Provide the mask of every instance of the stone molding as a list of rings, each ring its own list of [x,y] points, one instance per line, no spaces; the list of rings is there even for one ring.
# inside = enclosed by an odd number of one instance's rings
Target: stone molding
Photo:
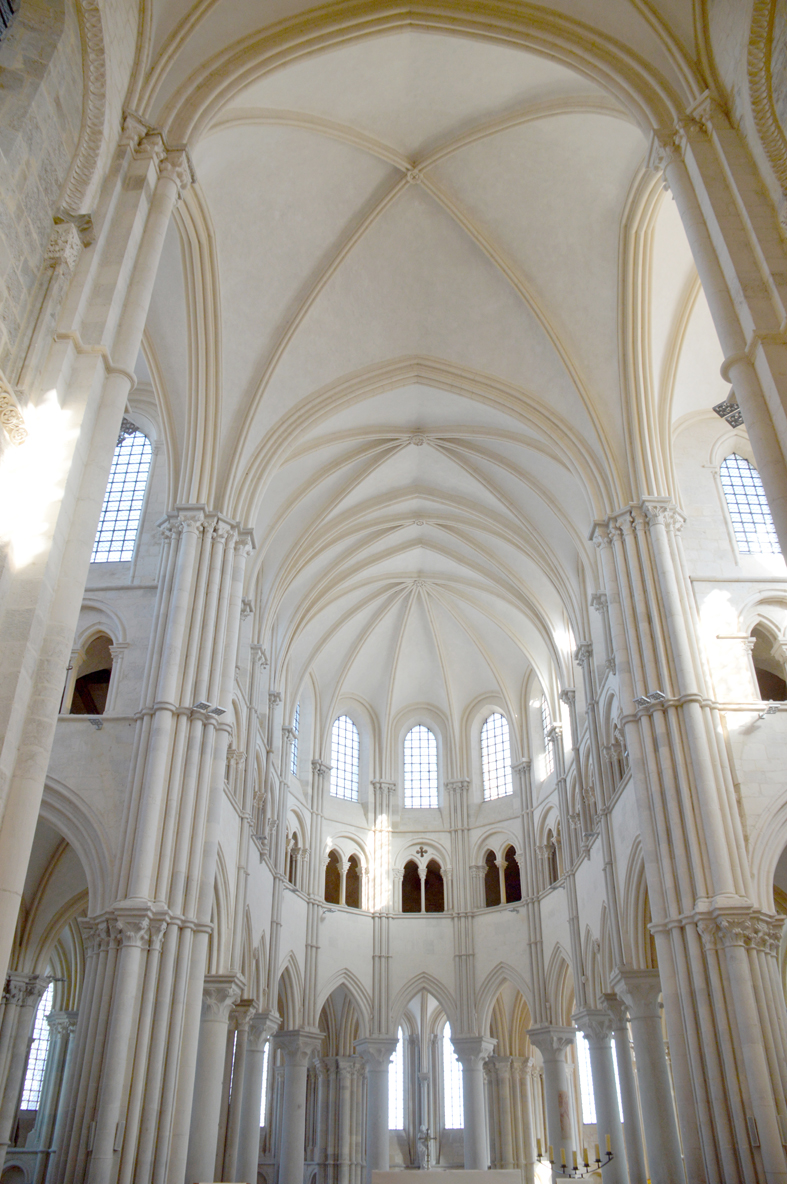
[[[82,251],[83,245],[76,226],[71,222],[62,222],[56,225],[50,237],[45,256],[45,264],[53,269],[60,268],[65,275],[69,276],[73,273]]]
[[[787,142],[776,111],[773,99],[771,66],[773,23],[773,17],[776,7],[776,0],[754,0],[747,52],[747,69],[749,93],[753,119],[767,159],[783,191],[787,194]]]
[[[75,215],[80,212],[94,176],[102,148],[107,99],[106,54],[100,0],[79,0],[77,6],[85,51],[83,55],[83,117],[77,149],[61,194],[60,207],[66,214]]]

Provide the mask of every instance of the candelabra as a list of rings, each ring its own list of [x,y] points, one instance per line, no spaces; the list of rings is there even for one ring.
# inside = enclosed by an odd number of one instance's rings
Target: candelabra
[[[569,1167],[566,1160],[565,1149],[561,1148],[561,1161],[559,1165],[553,1156],[553,1147],[550,1143],[548,1150],[548,1161],[555,1174],[566,1178],[581,1179],[589,1176],[591,1172],[597,1172],[612,1161],[614,1157],[611,1147],[611,1137],[606,1135],[606,1151],[605,1158],[601,1158],[599,1145],[595,1143],[595,1156],[593,1160],[589,1159],[587,1146],[583,1150],[583,1161],[579,1163],[577,1151],[572,1151],[573,1164]],[[537,1158],[539,1163],[543,1162],[542,1145],[540,1137],[537,1141]]]

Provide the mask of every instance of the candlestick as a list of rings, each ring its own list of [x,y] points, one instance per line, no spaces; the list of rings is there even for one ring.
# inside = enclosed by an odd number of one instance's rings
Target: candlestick
[[[537,1157],[540,1159],[542,1155],[542,1142],[540,1136],[537,1140]]]
[[[561,1147],[561,1162],[563,1167],[567,1166],[566,1165],[566,1162],[565,1149]]]
[[[554,1162],[553,1148],[553,1144],[549,1144],[549,1161],[550,1163]]]
[[[607,1133],[606,1138],[606,1150],[609,1154],[612,1150],[611,1145],[611,1135]]]
[[[599,1145],[597,1142],[595,1145],[595,1159],[597,1163],[600,1162],[600,1152]]]
[[[587,1168],[589,1166],[589,1162],[588,1151],[586,1145],[583,1150],[583,1154],[584,1164]]]
[[[578,1159],[577,1152],[575,1149],[572,1154],[573,1156],[573,1167],[575,1170],[578,1166]]]

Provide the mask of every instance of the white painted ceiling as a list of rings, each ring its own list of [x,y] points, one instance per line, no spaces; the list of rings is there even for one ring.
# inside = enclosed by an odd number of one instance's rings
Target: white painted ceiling
[[[522,49],[412,28],[298,58],[232,92],[192,149],[197,179],[168,235],[147,329],[145,355],[169,428],[168,457],[178,471],[180,500],[205,500],[254,527],[258,546],[250,565],[261,594],[260,631],[290,708],[310,677],[318,691],[325,727],[342,696],[357,695],[384,727],[412,704],[430,705],[459,736],[467,706],[487,695],[520,721],[531,671],[552,692],[555,664],[566,663],[574,635],[587,630],[587,597],[597,584],[596,558],[587,536],[593,522],[631,497],[625,434],[626,364],[622,335],[621,234],[630,201],[642,183],[647,140],[617,99],[566,66]],[[701,295],[691,298],[691,323],[684,336],[687,293],[697,283],[682,228],[668,195],[658,198],[646,322],[652,388],[675,418],[726,393],[718,378],[718,348]],[[150,91],[161,105],[209,52],[210,16],[187,38]],[[213,264],[197,277],[184,264],[189,218],[212,235]],[[254,5],[227,5],[225,38],[240,34]],[[178,4],[155,8],[155,43],[175,26]],[[202,422],[201,485],[186,456]],[[623,28],[633,6],[615,3]],[[680,27],[686,8],[675,0],[673,17]]]

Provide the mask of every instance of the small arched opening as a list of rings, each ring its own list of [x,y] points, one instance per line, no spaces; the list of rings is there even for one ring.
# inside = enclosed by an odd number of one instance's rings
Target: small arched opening
[[[325,901],[330,904],[339,904],[341,892],[341,868],[339,856],[335,850],[330,850],[325,869]]]
[[[501,904],[500,878],[496,858],[493,851],[489,850],[485,857],[484,891],[485,895],[485,908],[494,907]]]
[[[522,900],[520,869],[514,847],[510,845],[505,852],[504,873],[504,881],[506,902],[510,903]]]
[[[77,672],[70,708],[70,714],[95,716],[105,714],[112,670],[111,637],[101,632],[89,643]]]
[[[357,908],[361,908],[361,876],[360,863],[358,857],[353,853],[349,858],[346,874],[345,883],[345,903],[348,907]]]
[[[414,913],[421,912],[421,881],[418,866],[415,860],[408,860],[404,868],[402,883],[402,912]]]
[[[784,664],[775,654],[775,643],[765,630],[759,625],[752,630],[751,637],[753,643],[751,652],[759,695],[762,700],[783,702],[787,700],[787,684]]]

